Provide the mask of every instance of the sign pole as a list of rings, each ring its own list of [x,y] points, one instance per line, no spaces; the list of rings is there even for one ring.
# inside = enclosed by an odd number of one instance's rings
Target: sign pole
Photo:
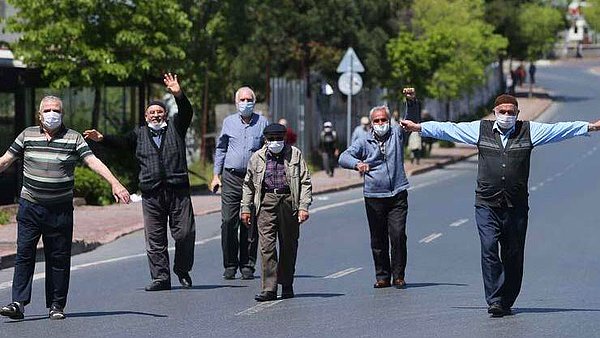
[[[346,148],[349,148],[351,144],[351,115],[352,103],[353,81],[353,61],[352,56],[351,54],[350,61],[350,93],[348,94],[347,105],[347,143]]]

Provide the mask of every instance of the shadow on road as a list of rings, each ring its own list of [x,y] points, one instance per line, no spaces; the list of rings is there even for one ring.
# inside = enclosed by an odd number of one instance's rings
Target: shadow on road
[[[174,286],[173,285],[172,290],[190,290],[188,289],[197,290],[208,290],[224,288],[245,288],[249,286],[243,285],[193,285],[193,286],[189,288],[185,288],[181,286]]]
[[[569,312],[600,312],[600,309],[594,309],[572,308],[514,308],[513,306],[512,310],[513,314],[524,313],[548,313]],[[475,306],[457,306],[452,308],[458,309],[479,310],[487,310],[487,307]]]
[[[97,312],[81,312],[71,313],[67,312],[66,315],[67,318],[89,317],[110,316],[132,315],[141,316],[148,316],[158,318],[167,318],[167,315],[156,314],[143,312],[133,311],[99,311]],[[14,323],[32,321],[45,320],[49,320],[48,315],[40,316],[32,316],[22,320],[8,321],[5,323]]]
[[[296,293],[295,298],[327,298],[343,296],[346,294],[338,293],[303,293],[301,294],[297,294]]]
[[[594,99],[594,97],[573,96],[562,96],[558,95],[560,96],[554,96],[553,99],[554,101],[561,102],[579,102],[586,101]]]
[[[294,275],[294,278],[322,278],[325,276],[309,275]]]
[[[458,286],[462,287],[464,286],[468,286],[468,284],[456,283],[407,283],[405,287],[406,288],[418,288],[423,287],[442,286]]]

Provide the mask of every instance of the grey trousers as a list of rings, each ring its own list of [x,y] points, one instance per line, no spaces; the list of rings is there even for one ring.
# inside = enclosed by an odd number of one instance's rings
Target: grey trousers
[[[241,223],[240,214],[242,195],[242,187],[244,178],[224,170],[222,174],[222,189],[221,202],[222,222],[221,231],[222,241],[223,263],[225,269],[230,269],[236,271],[238,267],[242,270],[247,269],[254,273],[257,254],[257,235],[253,219],[251,228],[249,229]],[[238,238],[238,230],[239,232],[239,241]]]
[[[180,272],[190,272],[194,259],[195,223],[189,188],[181,189],[172,189],[168,187],[148,193],[143,193],[143,206],[144,226],[146,242],[146,248],[151,277],[154,280],[170,281],[167,229],[167,223],[175,242],[175,254],[173,270],[176,274]]]
[[[259,236],[259,241],[262,264],[262,269],[261,278],[263,291],[277,292],[277,284],[281,284],[285,287],[292,286],[294,277],[297,254],[299,234],[299,225],[297,212],[293,212],[291,194],[284,195],[271,193],[265,193],[257,219],[257,224]],[[278,258],[277,252],[276,242],[278,238],[280,253]]]

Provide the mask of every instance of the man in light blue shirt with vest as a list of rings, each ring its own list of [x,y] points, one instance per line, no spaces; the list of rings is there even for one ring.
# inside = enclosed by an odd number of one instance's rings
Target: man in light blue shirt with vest
[[[242,188],[249,160],[253,153],[260,149],[264,145],[263,130],[269,124],[266,118],[253,112],[256,99],[254,92],[248,87],[240,87],[235,94],[235,102],[238,111],[224,119],[221,133],[216,142],[216,147],[214,159],[214,175],[210,188],[216,192],[221,185],[222,215],[222,230],[221,228],[224,271],[223,275],[224,279],[234,279],[238,268],[240,269],[242,279],[253,279],[257,254],[257,234],[254,221],[249,229],[241,225],[240,214],[240,205],[242,198]]]
[[[511,314],[511,309],[520,291],[523,273],[524,248],[528,219],[528,183],[531,151],[534,147],[583,135],[600,129],[600,121],[593,123],[580,121],[549,124],[516,120],[519,112],[516,97],[504,94],[496,98],[494,106],[495,120],[484,120],[460,123],[430,121],[418,124],[408,120],[401,121],[402,128],[409,131],[420,132],[422,136],[462,143],[477,145],[479,152],[476,197],[476,221],[481,243],[481,260],[485,294],[489,312],[493,318]]]

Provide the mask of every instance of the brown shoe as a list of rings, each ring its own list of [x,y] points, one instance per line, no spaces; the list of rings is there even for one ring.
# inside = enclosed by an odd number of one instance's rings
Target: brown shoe
[[[395,280],[394,278],[393,284],[396,288],[401,289],[405,287],[406,285],[406,283],[404,279],[402,278],[396,278]]]
[[[383,288],[390,287],[390,281],[386,279],[387,280],[377,280],[373,286],[375,288]]]

